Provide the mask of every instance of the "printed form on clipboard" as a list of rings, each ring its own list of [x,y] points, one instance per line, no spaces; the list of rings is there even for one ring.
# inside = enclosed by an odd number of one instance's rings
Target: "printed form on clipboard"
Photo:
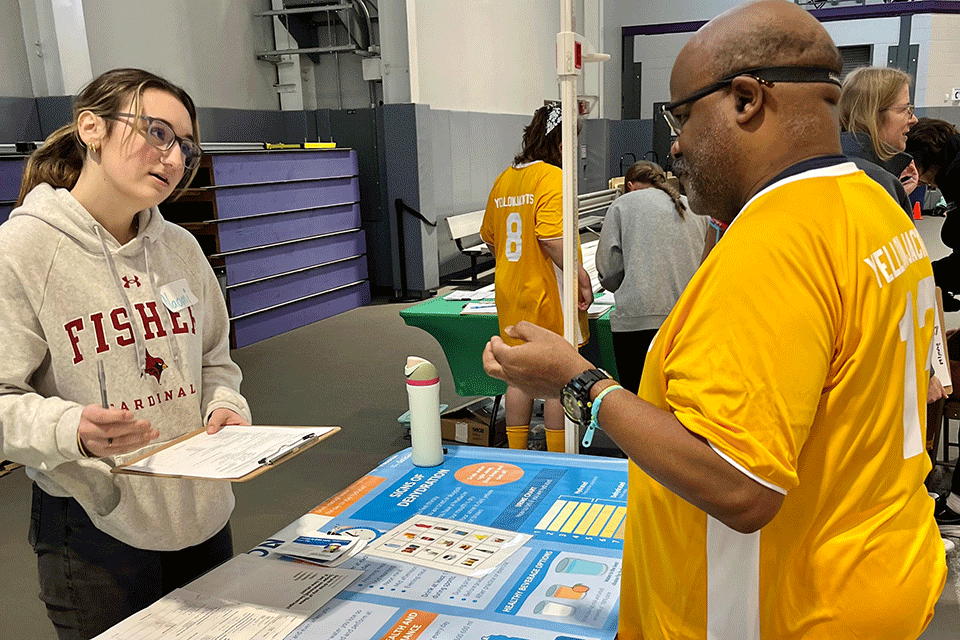
[[[339,431],[337,426],[251,426],[227,425],[215,434],[207,434],[205,428],[183,436],[152,452],[113,469],[114,473],[186,478],[215,479],[240,482],[248,480],[276,466]]]

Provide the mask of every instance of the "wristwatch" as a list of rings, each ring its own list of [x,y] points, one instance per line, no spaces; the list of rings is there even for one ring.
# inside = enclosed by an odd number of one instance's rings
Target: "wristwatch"
[[[561,404],[566,415],[571,421],[586,427],[591,423],[591,403],[590,392],[594,384],[602,380],[611,379],[610,375],[602,369],[597,368],[587,370],[570,380],[562,389],[560,395]]]

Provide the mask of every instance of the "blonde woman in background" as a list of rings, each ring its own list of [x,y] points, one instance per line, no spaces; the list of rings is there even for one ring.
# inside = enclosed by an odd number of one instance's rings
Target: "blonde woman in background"
[[[839,101],[842,149],[844,153],[872,178],[884,187],[909,215],[911,207],[907,196],[917,185],[917,173],[910,156],[904,152],[910,127],[917,122],[910,99],[911,77],[900,69],[881,67],[860,67],[850,72],[844,80]]]
[[[667,182],[663,169],[655,163],[641,160],[630,167],[624,177],[628,192],[614,202],[606,214],[596,253],[596,264],[600,281],[606,290],[614,292],[616,307],[611,313],[611,327],[616,360],[621,386],[637,394],[647,349],[652,339],[700,264],[708,225],[707,217],[691,213],[686,198]]]

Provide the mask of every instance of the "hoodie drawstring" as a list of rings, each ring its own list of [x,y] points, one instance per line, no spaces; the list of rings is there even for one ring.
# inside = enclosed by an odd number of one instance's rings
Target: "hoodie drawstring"
[[[102,249],[112,276],[113,281],[123,301],[125,309],[130,320],[135,343],[135,347],[137,358],[138,368],[142,375],[146,368],[146,356],[145,339],[135,319],[132,306],[129,299],[121,283],[112,255],[107,246],[99,225],[94,225],[93,228],[100,241]]]
[[[99,225],[94,225],[94,229],[98,237],[114,283],[122,299],[132,327],[139,371],[143,374],[146,369],[146,354],[145,339],[139,325],[135,319],[131,302],[125,291],[115,265],[111,252],[107,246]],[[142,252],[151,293],[154,300],[157,300],[154,280],[154,274],[151,268],[148,249],[148,238],[144,237],[142,244]],[[172,334],[168,331],[167,339],[177,370],[183,373],[181,354],[178,342]]]
[[[142,244],[146,271],[150,282],[150,287],[155,301],[157,299],[156,292],[154,288],[155,283],[154,278],[155,276],[150,264],[148,248],[148,238],[144,237]],[[181,354],[178,342],[171,332],[167,332],[167,341],[169,345],[178,371],[183,372],[181,361]]]

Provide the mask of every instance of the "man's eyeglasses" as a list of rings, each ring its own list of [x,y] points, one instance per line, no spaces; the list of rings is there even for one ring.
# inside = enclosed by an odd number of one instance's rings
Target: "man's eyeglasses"
[[[135,118],[134,127],[146,140],[152,146],[162,151],[167,151],[177,144],[179,145],[185,169],[192,170],[198,165],[202,155],[202,151],[199,145],[190,139],[185,139],[176,135],[171,125],[164,120],[148,116],[125,113],[117,113],[103,117],[117,121],[120,117]]]
[[[893,111],[901,114],[905,112],[908,118],[913,116],[915,112],[915,106],[909,103],[904,105],[897,105],[886,108],[885,111]]]
[[[813,67],[800,67],[783,66],[779,67],[756,68],[739,71],[728,75],[718,81],[706,86],[683,99],[663,105],[661,111],[674,135],[679,136],[686,116],[677,116],[672,112],[678,107],[690,104],[704,97],[731,85],[736,78],[743,76],[750,76],[763,85],[771,87],[777,82],[804,83],[827,83],[841,86],[841,82],[838,74],[830,69]]]

